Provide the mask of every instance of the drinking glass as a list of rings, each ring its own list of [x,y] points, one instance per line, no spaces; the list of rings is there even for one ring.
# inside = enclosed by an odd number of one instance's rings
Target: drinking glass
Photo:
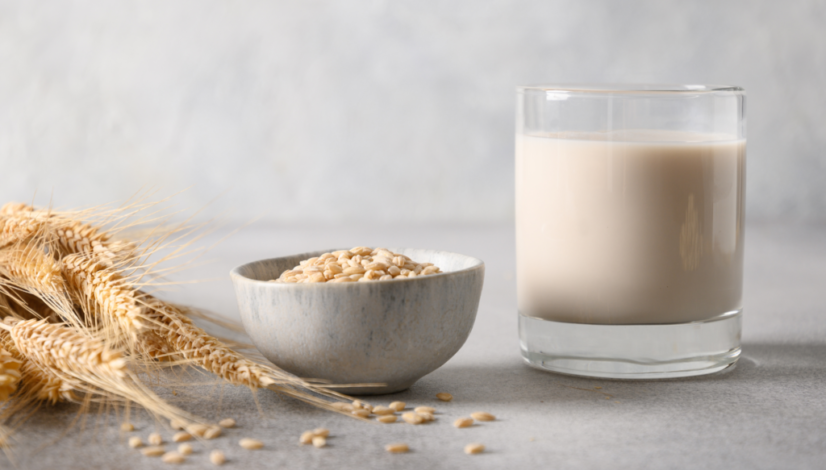
[[[735,364],[740,354],[744,233],[744,200],[746,129],[744,89],[734,86],[702,85],[544,85],[517,87],[516,159],[516,230],[517,280],[520,342],[523,358],[532,366],[566,374],[615,378],[658,378],[700,375],[720,371]]]

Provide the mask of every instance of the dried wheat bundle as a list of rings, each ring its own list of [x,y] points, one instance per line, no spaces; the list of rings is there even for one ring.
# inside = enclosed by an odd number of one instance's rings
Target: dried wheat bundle
[[[0,207],[0,320],[0,340],[14,380],[0,377],[0,397],[11,397],[18,404],[6,407],[0,421],[32,402],[52,404],[61,401],[79,401],[81,396],[137,403],[158,416],[194,423],[201,420],[165,403],[142,383],[136,371],[151,371],[163,362],[197,367],[230,383],[255,389],[266,388],[333,411],[342,412],[333,402],[350,398],[329,390],[327,386],[302,380],[267,363],[253,360],[191,323],[191,309],[163,302],[145,289],[168,282],[160,277],[178,268],[159,268],[159,264],[190,254],[188,237],[196,233],[200,226],[186,222],[167,227],[167,217],[150,202],[138,200],[120,208],[104,206],[78,211],[41,210],[25,204],[13,203]],[[120,237],[123,232],[145,223],[155,223],[139,244]],[[149,261],[150,256],[161,250],[166,254],[159,260]],[[6,394],[1,394],[7,381],[10,385]]]

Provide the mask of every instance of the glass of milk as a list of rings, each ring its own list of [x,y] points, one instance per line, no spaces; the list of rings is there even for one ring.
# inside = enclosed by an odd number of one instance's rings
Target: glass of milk
[[[532,366],[566,374],[616,378],[662,378],[709,374],[732,367],[739,357],[742,310],[746,126],[744,89],[735,86],[697,85],[542,85],[517,88],[516,161],[516,237],[519,328],[522,356]]]

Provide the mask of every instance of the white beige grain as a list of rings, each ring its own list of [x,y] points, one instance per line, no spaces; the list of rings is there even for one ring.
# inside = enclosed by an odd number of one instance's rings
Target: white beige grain
[[[493,421],[496,419],[495,416],[489,413],[485,412],[473,412],[475,413],[471,413],[471,417],[476,420],[479,421]]]
[[[393,443],[385,446],[386,451],[392,453],[407,453],[409,450],[409,446],[404,443]]]
[[[239,441],[239,445],[243,448],[249,450],[255,450],[260,449],[264,447],[264,445],[262,441],[250,438],[244,438]]]
[[[177,464],[181,464],[185,462],[186,458],[182,455],[176,452],[167,452],[162,456],[162,460],[164,463]]]
[[[215,465],[222,465],[226,462],[226,458],[223,452],[219,450],[212,450],[209,457],[211,463]]]
[[[173,442],[181,442],[188,441],[192,439],[192,435],[186,432],[182,431],[175,433],[172,438]]]
[[[482,444],[478,443],[473,443],[466,445],[464,448],[464,452],[467,454],[478,454],[484,452],[485,448],[486,447]]]

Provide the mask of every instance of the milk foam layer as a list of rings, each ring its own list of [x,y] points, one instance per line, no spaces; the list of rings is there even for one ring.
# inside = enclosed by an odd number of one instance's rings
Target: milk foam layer
[[[640,130],[609,134],[516,135],[516,222],[518,299],[520,314],[562,322],[606,324],[642,324],[677,323],[707,319],[741,307],[742,283],[745,141],[714,135]]]

